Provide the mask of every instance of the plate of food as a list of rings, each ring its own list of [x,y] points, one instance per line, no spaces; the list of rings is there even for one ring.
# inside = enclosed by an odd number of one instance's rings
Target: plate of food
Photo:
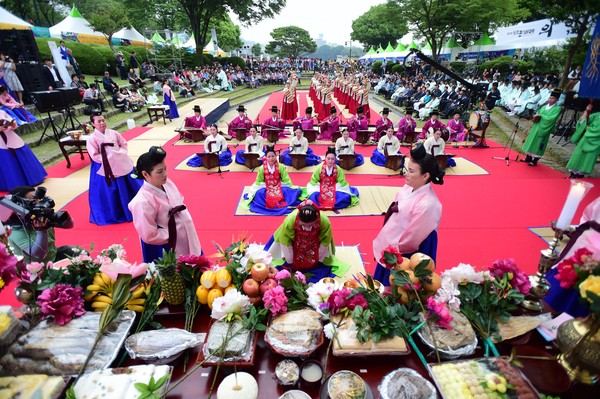
[[[28,374],[30,375],[0,377],[0,398],[28,398],[51,399],[56,399],[60,397],[63,392],[70,377],[51,376],[36,374]]]
[[[249,366],[253,365],[257,341],[257,335],[256,331],[249,331],[243,327],[241,321],[237,320],[232,322],[220,321],[216,321],[212,322],[201,352],[198,355],[197,362],[204,362],[204,366],[215,366],[219,364],[226,366]]]
[[[503,399],[537,399],[541,397],[529,380],[525,377],[519,369],[510,364],[507,357],[498,357],[494,358],[483,358],[428,364],[429,371],[435,383],[443,398],[448,399],[470,396],[483,398],[492,397]]]
[[[357,374],[348,370],[343,370],[335,373],[325,380],[321,388],[320,395],[320,399],[373,399],[374,397],[372,390],[364,380]]]
[[[164,329],[145,331],[131,335],[125,340],[125,348],[131,358],[134,359],[138,358],[146,362],[154,364],[166,364],[176,359],[185,350],[196,346],[205,341],[206,334],[202,333],[198,334],[192,333],[182,329],[174,328],[166,328]]]
[[[433,384],[424,378],[414,370],[407,368],[400,368],[389,373],[384,377],[378,389],[381,399],[437,399],[437,392]]]
[[[275,352],[287,356],[308,356],[313,352],[323,343],[324,339],[323,328],[320,320],[322,315],[317,312],[306,308],[301,310],[291,311],[273,318],[271,320],[265,334],[265,340]]]

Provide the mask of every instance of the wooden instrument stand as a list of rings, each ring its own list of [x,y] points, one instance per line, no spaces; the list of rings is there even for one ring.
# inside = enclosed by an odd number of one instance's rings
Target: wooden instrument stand
[[[303,134],[309,143],[311,143],[315,141],[317,136],[317,131],[313,129],[309,129],[311,130],[305,130]]]
[[[299,170],[305,167],[306,167],[306,161],[307,155],[305,154],[290,154],[292,161],[292,167],[297,170]]]
[[[180,139],[185,139],[190,140],[194,142],[198,142],[206,138],[205,134],[203,130],[204,129],[192,128],[184,128],[186,129],[180,131]]]
[[[274,128],[272,129],[265,129],[262,131],[266,132],[267,137],[267,141],[268,141],[271,143],[275,143],[277,142],[279,138],[279,134],[281,131],[281,129],[278,129]]]
[[[249,169],[254,169],[260,166],[261,162],[259,158],[259,154],[253,153],[245,153],[244,156],[244,160],[245,166]]]
[[[232,130],[235,134],[235,137],[237,141],[241,142],[245,141],[246,138],[248,133],[248,129],[244,128],[232,128]]]
[[[340,131],[336,131],[332,133],[332,137],[331,140],[334,144],[342,135]]]
[[[357,137],[356,142],[364,145],[365,144],[369,141],[369,137],[371,133],[369,130],[358,130],[357,133]]]
[[[207,169],[211,169],[216,167],[219,166],[219,157],[217,153],[197,153],[197,155],[201,158],[202,162],[202,166]]]
[[[355,167],[356,158],[357,158],[356,154],[340,154],[339,157],[339,166],[343,169],[347,171],[348,171]]]
[[[439,167],[441,170],[445,170],[447,167],[448,159],[449,159],[455,156],[454,154],[438,154],[440,155],[436,155],[435,158],[438,163]]]
[[[405,156],[400,154],[396,155],[386,155],[386,162],[385,167],[392,170],[397,171],[403,168]]]

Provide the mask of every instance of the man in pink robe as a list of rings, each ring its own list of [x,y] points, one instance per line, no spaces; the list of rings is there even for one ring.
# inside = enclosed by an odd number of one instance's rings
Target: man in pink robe
[[[460,119],[460,113],[455,113],[452,119],[448,123],[447,128],[448,126],[449,136],[448,142],[462,142],[466,140],[466,135],[465,131],[466,129],[464,125]]]
[[[406,107],[406,115],[399,121],[398,125],[398,129],[396,135],[397,138],[401,141],[408,137],[412,137],[414,142],[414,134],[416,127],[416,120],[412,117],[413,111],[413,107]]]
[[[393,127],[393,123],[388,117],[390,110],[386,106],[382,111],[382,117],[376,121],[375,130],[373,137],[374,142],[378,142],[381,136],[386,132],[389,127]]]
[[[350,119],[347,124],[347,128],[349,132],[350,137],[355,141],[357,137],[357,132],[360,130],[368,130],[368,123],[369,121],[367,117],[364,113],[364,107],[360,105],[357,109],[357,115]]]
[[[303,131],[310,130],[314,130],[314,117],[312,116],[313,108],[308,106],[305,111],[307,115],[294,119],[293,124],[293,130],[296,131],[300,127]]]
[[[418,136],[419,139],[427,139],[427,134],[430,128],[434,130],[433,131],[445,129],[447,125],[438,120],[439,114],[438,110],[433,110],[430,115],[430,120],[426,121],[424,125],[421,130],[421,132]]]
[[[334,132],[339,131],[339,119],[337,116],[337,109],[333,105],[330,109],[330,116],[319,124],[320,130],[320,134],[318,138],[320,140],[331,140]]]
[[[193,128],[205,130],[206,128],[206,121],[205,117],[201,115],[201,109],[199,105],[195,105],[193,111],[194,109],[194,116],[186,117],[184,127],[189,128]]]
[[[245,106],[241,105],[237,107],[238,116],[231,121],[228,126],[228,134],[234,137],[236,136],[235,131],[232,130],[235,128],[244,128],[248,130],[252,127],[252,121],[246,115],[246,111]]]
[[[280,129],[279,137],[281,138],[285,137],[285,130],[286,124],[285,120],[281,119],[279,116],[279,111],[277,106],[272,106],[271,111],[272,114],[271,117],[263,121],[261,128],[263,138],[267,138],[266,129]]]

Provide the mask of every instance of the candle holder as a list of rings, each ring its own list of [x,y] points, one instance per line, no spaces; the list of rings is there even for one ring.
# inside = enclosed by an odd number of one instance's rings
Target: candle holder
[[[529,293],[521,303],[522,307],[528,310],[535,311],[541,311],[543,307],[542,299],[547,295],[550,289],[550,284],[545,276],[549,268],[555,263],[558,256],[556,249],[566,232],[566,230],[559,229],[553,225],[553,229],[555,233],[552,241],[550,242],[549,247],[540,251],[540,257],[538,265],[538,272],[534,275],[530,275],[529,279],[531,286]]]

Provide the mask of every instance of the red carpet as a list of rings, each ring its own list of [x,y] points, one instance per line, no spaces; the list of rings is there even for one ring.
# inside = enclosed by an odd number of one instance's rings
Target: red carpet
[[[490,149],[457,148],[447,150],[478,164],[491,174],[482,176],[447,176],[444,185],[433,187],[443,205],[443,217],[439,228],[438,271],[453,267],[461,262],[480,267],[490,265],[494,260],[509,257],[515,258],[518,265],[528,273],[535,272],[539,258],[539,251],[546,247],[545,242],[527,230],[531,226],[548,226],[550,221],[558,218],[568,191],[569,181],[566,176],[543,165],[534,168],[513,161],[515,153],[511,154],[510,166],[503,160],[506,155],[504,148],[489,140]],[[188,208],[192,214],[204,252],[215,253],[212,240],[226,246],[240,232],[251,233],[251,241],[266,242],[282,221],[284,217],[233,216],[243,186],[252,184],[256,175],[247,173],[224,173],[222,180],[219,175],[173,170],[176,165],[191,154],[198,151],[198,146],[173,146],[174,139],[165,145],[170,176],[185,196]],[[73,230],[57,230],[57,245],[76,244],[88,248],[93,242],[95,252],[113,243],[124,243],[131,262],[140,260],[140,244],[132,224],[99,227],[88,222],[89,216],[88,200],[86,192],[65,206],[77,223]],[[336,245],[359,245],[367,270],[374,270],[372,240],[381,228],[383,217],[372,216],[356,217],[336,217],[331,220]],[[363,185],[402,186],[405,178],[398,176],[346,175],[350,185]],[[577,223],[585,206],[600,195],[600,184],[597,179],[588,179],[596,185],[585,198],[573,221]],[[86,158],[80,165],[76,163],[67,173],[64,161],[50,169],[53,177],[63,173],[67,174],[89,162]],[[303,187],[310,179],[310,173],[289,173],[293,183]],[[0,295],[0,303],[12,302],[11,288],[7,287]],[[368,157],[375,147],[357,146],[355,150]],[[317,155],[324,153],[324,146],[316,146]],[[271,102],[266,102],[264,109],[270,108]],[[495,161],[494,156],[503,158]]]

